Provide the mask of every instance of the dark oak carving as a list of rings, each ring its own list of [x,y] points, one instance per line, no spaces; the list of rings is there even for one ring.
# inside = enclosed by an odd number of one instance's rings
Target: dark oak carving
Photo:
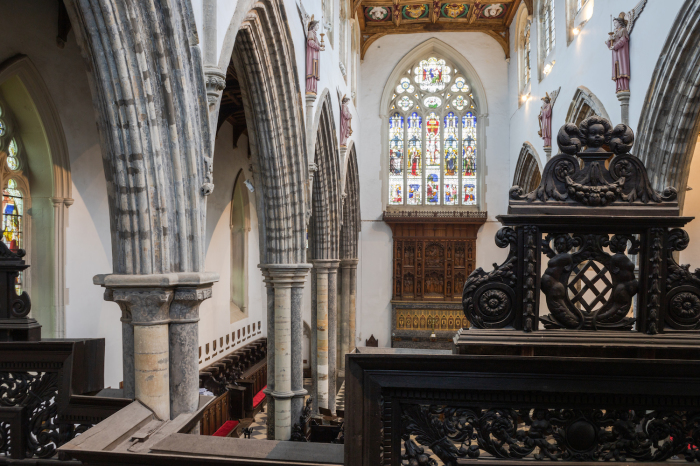
[[[479,226],[486,221],[485,213],[453,212],[386,212],[383,219],[392,227],[394,241],[393,274],[393,301],[458,301],[466,277],[475,269],[475,258],[476,236]]]
[[[464,313],[476,328],[502,328],[510,326],[528,332],[538,330],[542,322],[544,329],[597,330],[635,330],[651,334],[663,332],[665,328],[677,330],[700,330],[700,269],[691,274],[688,267],[676,263],[672,252],[684,250],[690,240],[681,227],[693,219],[679,216],[675,188],[666,188],[663,193],[656,192],[651,185],[644,164],[630,152],[635,134],[625,125],[612,126],[607,120],[594,116],[582,121],[579,126],[569,123],[560,129],[557,140],[561,152],[546,164],[540,186],[530,193],[525,193],[517,186],[511,187],[508,214],[497,218],[506,226],[497,233],[496,242],[501,247],[511,246],[506,261],[489,272],[479,269],[468,277],[463,290]],[[539,298],[541,292],[545,297],[548,314],[540,313]],[[540,258],[542,251],[548,258],[545,270],[541,271]],[[635,277],[635,264],[629,256],[638,256],[639,278]],[[638,301],[637,309],[631,310],[636,297]]]

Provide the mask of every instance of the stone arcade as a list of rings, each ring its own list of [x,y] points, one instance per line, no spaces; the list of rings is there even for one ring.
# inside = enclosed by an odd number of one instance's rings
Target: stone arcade
[[[475,460],[699,461],[697,417],[700,275],[685,264],[699,263],[700,157],[695,157],[699,126],[700,0],[503,0],[499,1],[319,0],[0,0],[0,223],[0,464],[48,464],[69,459],[86,464],[392,464],[451,465]]]

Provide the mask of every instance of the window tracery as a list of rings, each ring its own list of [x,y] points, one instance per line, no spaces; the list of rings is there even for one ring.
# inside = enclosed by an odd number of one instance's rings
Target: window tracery
[[[469,206],[477,204],[477,166],[476,162],[477,134],[476,108],[468,81],[460,71],[439,57],[429,56],[419,61],[399,78],[389,105],[389,205],[436,206]]]

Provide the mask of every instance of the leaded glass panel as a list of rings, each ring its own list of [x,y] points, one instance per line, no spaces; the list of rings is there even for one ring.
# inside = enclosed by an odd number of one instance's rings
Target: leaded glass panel
[[[458,119],[453,112],[449,112],[444,118],[444,205],[455,205],[459,203],[459,192],[458,147],[458,129]]]
[[[435,112],[431,112],[426,119],[426,202],[433,205],[437,205],[441,202],[439,196],[441,155],[440,148],[440,120]]]
[[[477,118],[471,112],[467,112],[462,118],[462,203],[465,205],[476,205],[476,177],[477,173],[476,160],[477,136]]]
[[[408,119],[408,161],[409,167],[407,175],[408,195],[407,200],[407,204],[412,205],[420,205],[422,196],[422,118],[417,112],[413,112]]]
[[[2,240],[12,252],[17,253],[18,250],[23,248],[23,230],[22,226],[23,208],[23,197],[14,179],[10,179],[6,187],[3,191],[3,216],[2,223],[3,229],[2,236]],[[21,294],[22,286],[22,273],[20,273],[16,280],[16,289],[18,294]]]
[[[395,205],[401,205],[403,202],[403,164],[404,142],[404,118],[400,113],[395,113],[390,119],[389,139],[390,155],[389,197],[389,203]]]

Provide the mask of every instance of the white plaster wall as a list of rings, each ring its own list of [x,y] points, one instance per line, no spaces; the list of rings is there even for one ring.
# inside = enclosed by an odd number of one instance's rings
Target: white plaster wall
[[[382,220],[382,184],[380,168],[382,159],[382,120],[379,115],[387,112],[378,106],[389,76],[403,56],[428,39],[434,37],[444,42],[463,54],[475,69],[485,89],[488,106],[488,118],[482,118],[479,124],[486,124],[486,140],[479,143],[485,146],[485,208],[489,213],[487,223],[479,230],[477,244],[477,266],[489,267],[494,262],[502,262],[507,253],[495,246],[493,238],[500,225],[495,220],[495,216],[504,213],[507,206],[509,162],[508,111],[508,82],[507,65],[503,49],[494,39],[482,33],[434,33],[385,36],[373,43],[368,50],[360,67],[361,77],[359,92],[362,126],[356,138],[360,187],[362,225],[358,271],[357,326],[357,344],[362,346],[372,333],[378,339],[380,346],[390,346],[392,236],[390,228]],[[486,111],[480,108],[479,113]]]
[[[516,21],[511,24],[510,34],[512,58],[508,66],[508,108],[510,119],[510,181],[512,181],[519,151],[526,140],[532,142],[541,158],[542,166],[546,163],[542,140],[537,134],[539,129],[538,116],[544,95],[562,87],[554,106],[552,118],[553,147],[552,156],[559,152],[556,146],[556,134],[565,121],[570,103],[578,86],[585,86],[600,99],[614,125],[621,122],[620,106],[615,94],[616,86],[612,78],[612,53],[605,44],[610,30],[610,15],[617,16],[622,11],[630,11],[640,0],[592,0],[592,15],[581,31],[567,47],[565,0],[554,0],[556,36],[556,46],[547,59],[556,61],[550,73],[539,82],[537,66],[537,48],[538,40],[537,15],[533,15],[533,26],[531,30],[531,51],[532,73],[530,99],[518,109],[518,71]],[[636,132],[640,114],[656,63],[671,26],[683,2],[679,1],[660,1],[650,0],[635,23],[630,39],[630,63],[631,67],[629,115],[631,128]]]
[[[214,157],[214,190],[207,200],[207,214],[205,270],[218,273],[220,277],[219,282],[214,284],[212,298],[204,301],[200,307],[199,338],[201,349],[200,363],[202,367],[224,356],[242,344],[266,334],[266,292],[262,275],[259,268],[259,236],[255,197],[257,192],[248,192],[249,200],[251,229],[248,234],[248,265],[247,269],[248,317],[234,323],[230,323],[231,233],[230,224],[232,199],[234,186],[239,170],[244,169],[245,179],[252,180],[248,155],[248,142],[246,134],[240,137],[235,149],[232,142],[233,134],[231,125],[225,122],[217,134]],[[259,333],[256,327],[259,321],[263,327]],[[237,336],[241,329],[241,338]],[[251,331],[255,324],[255,332]]]
[[[94,111],[84,63],[72,32],[64,49],[56,47],[57,3],[52,0],[35,0],[28,2],[0,0],[0,62],[20,53],[27,55],[38,69],[50,92],[63,126],[70,158],[74,204],[68,210],[68,227],[66,231],[66,338],[105,338],[106,345],[105,364],[105,384],[116,388],[122,379],[120,310],[117,305],[103,301],[103,289],[92,284],[92,277],[96,274],[112,272],[111,244],[106,186]],[[41,267],[42,263],[34,263],[33,267]]]

